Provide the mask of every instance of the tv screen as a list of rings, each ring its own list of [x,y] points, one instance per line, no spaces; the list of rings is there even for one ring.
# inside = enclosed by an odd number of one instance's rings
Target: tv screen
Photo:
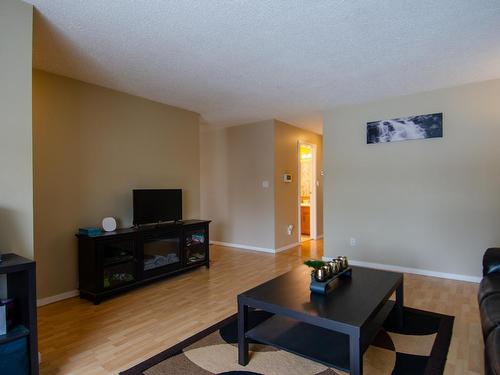
[[[133,190],[133,221],[135,225],[153,223],[157,223],[163,221],[169,221],[182,220],[182,189],[141,189],[139,190]]]

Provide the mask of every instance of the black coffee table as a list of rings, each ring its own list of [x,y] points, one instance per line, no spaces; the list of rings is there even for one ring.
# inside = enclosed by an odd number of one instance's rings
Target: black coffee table
[[[398,324],[403,324],[403,274],[353,266],[352,277],[338,280],[332,292],[327,296],[311,294],[309,290],[310,274],[308,267],[303,266],[238,295],[238,331],[239,365],[246,365],[249,360],[248,340],[253,340],[285,350],[356,375],[363,373],[362,355],[373,340],[391,311],[395,309]],[[259,309],[276,314],[250,330],[248,330],[248,317],[249,309]],[[396,291],[396,302],[388,299]]]

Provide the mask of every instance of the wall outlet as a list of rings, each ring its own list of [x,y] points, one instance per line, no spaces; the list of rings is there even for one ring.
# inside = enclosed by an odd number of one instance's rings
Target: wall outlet
[[[262,180],[262,187],[265,188],[269,188],[270,186],[270,184],[268,180],[264,180],[263,182]]]
[[[357,241],[356,238],[352,238],[351,236],[350,241],[350,246],[353,247],[357,245]]]
[[[294,226],[295,225],[292,224],[288,225],[287,229],[288,235],[292,235],[294,227]]]

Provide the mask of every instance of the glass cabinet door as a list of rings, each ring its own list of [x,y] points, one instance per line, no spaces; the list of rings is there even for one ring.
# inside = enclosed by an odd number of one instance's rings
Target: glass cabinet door
[[[132,239],[122,239],[120,240],[106,241],[101,243],[99,247],[99,251],[101,252],[104,266],[112,265],[118,263],[122,263],[126,261],[131,261],[135,259],[135,241]]]
[[[103,277],[102,283],[104,289],[112,288],[136,281],[137,277],[136,246],[136,241],[132,238],[122,238],[120,239],[106,240],[99,243],[98,250],[101,254],[103,270],[102,278]]]
[[[104,267],[103,278],[103,285],[104,289],[112,288],[120,286],[136,281],[136,262],[130,262],[108,266]]]
[[[202,229],[197,229],[189,230],[185,232],[184,246],[186,255],[186,264],[192,264],[197,262],[206,261],[206,250],[208,245],[206,242],[207,238],[205,229],[201,228]]]

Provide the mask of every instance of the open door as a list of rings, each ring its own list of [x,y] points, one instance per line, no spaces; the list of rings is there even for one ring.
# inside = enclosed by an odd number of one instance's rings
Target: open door
[[[316,174],[317,158],[317,145],[303,142],[299,142],[298,145],[299,162],[298,195],[299,227],[298,236],[299,234],[299,242],[302,242],[317,238],[317,178]]]

